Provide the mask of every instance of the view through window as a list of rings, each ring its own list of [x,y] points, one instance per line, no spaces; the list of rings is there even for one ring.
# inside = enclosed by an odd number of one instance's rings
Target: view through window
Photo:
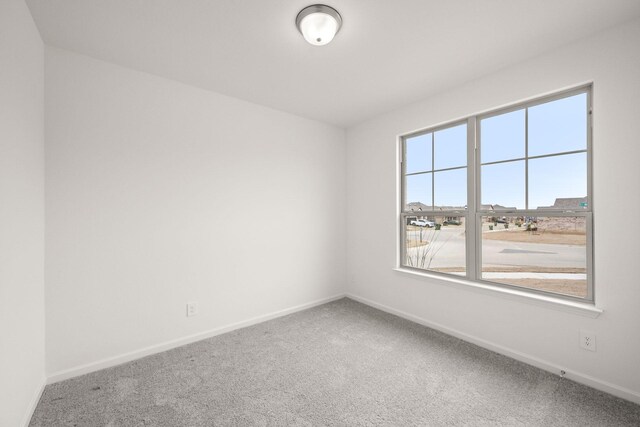
[[[467,201],[467,124],[463,123],[405,140],[407,164],[405,178],[406,209],[414,214],[405,217],[406,235],[406,261],[409,266],[423,269],[464,275],[466,271],[465,254],[465,219],[463,215]]]
[[[593,300],[591,245],[592,209],[590,201],[590,86],[474,117],[465,120],[403,137],[402,152],[401,259],[404,267],[466,278],[582,300]]]

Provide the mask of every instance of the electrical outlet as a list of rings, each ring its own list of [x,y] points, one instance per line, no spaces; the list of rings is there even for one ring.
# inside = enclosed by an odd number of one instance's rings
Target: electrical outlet
[[[198,314],[198,304],[195,302],[189,302],[191,303],[187,303],[187,314],[186,312],[187,317],[189,317],[194,316]]]
[[[580,333],[580,347],[586,350],[596,352],[596,337],[595,333],[581,330]]]

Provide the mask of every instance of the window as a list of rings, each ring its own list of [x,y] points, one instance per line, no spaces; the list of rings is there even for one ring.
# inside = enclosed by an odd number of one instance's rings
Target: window
[[[475,281],[583,301],[594,301],[592,265],[591,138],[591,87],[587,86],[497,111],[470,117],[464,120],[402,137],[401,171],[402,175],[400,226],[401,241],[400,256],[402,267],[443,275],[453,275]]]
[[[405,251],[405,265],[416,268],[459,275],[466,275],[465,212],[467,201],[467,122],[462,122],[451,126],[410,137],[404,139],[406,164],[404,176],[404,211],[408,214],[404,217]]]

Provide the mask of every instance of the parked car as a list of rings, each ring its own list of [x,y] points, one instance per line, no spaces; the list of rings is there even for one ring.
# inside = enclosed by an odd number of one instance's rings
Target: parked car
[[[443,225],[457,225],[455,226],[461,225],[461,222],[458,220],[445,220],[443,223]]]
[[[409,225],[413,225],[421,227],[434,227],[435,225],[435,223],[434,222],[422,219],[415,219],[417,220],[412,220]]]

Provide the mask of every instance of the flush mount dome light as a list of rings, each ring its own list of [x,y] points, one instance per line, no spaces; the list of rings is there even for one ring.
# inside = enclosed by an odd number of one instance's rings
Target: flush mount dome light
[[[329,43],[339,31],[342,24],[342,19],[339,13],[334,9],[326,5],[316,4],[307,7],[301,10],[296,18],[296,26],[304,37],[306,41],[313,45],[320,46]]]

